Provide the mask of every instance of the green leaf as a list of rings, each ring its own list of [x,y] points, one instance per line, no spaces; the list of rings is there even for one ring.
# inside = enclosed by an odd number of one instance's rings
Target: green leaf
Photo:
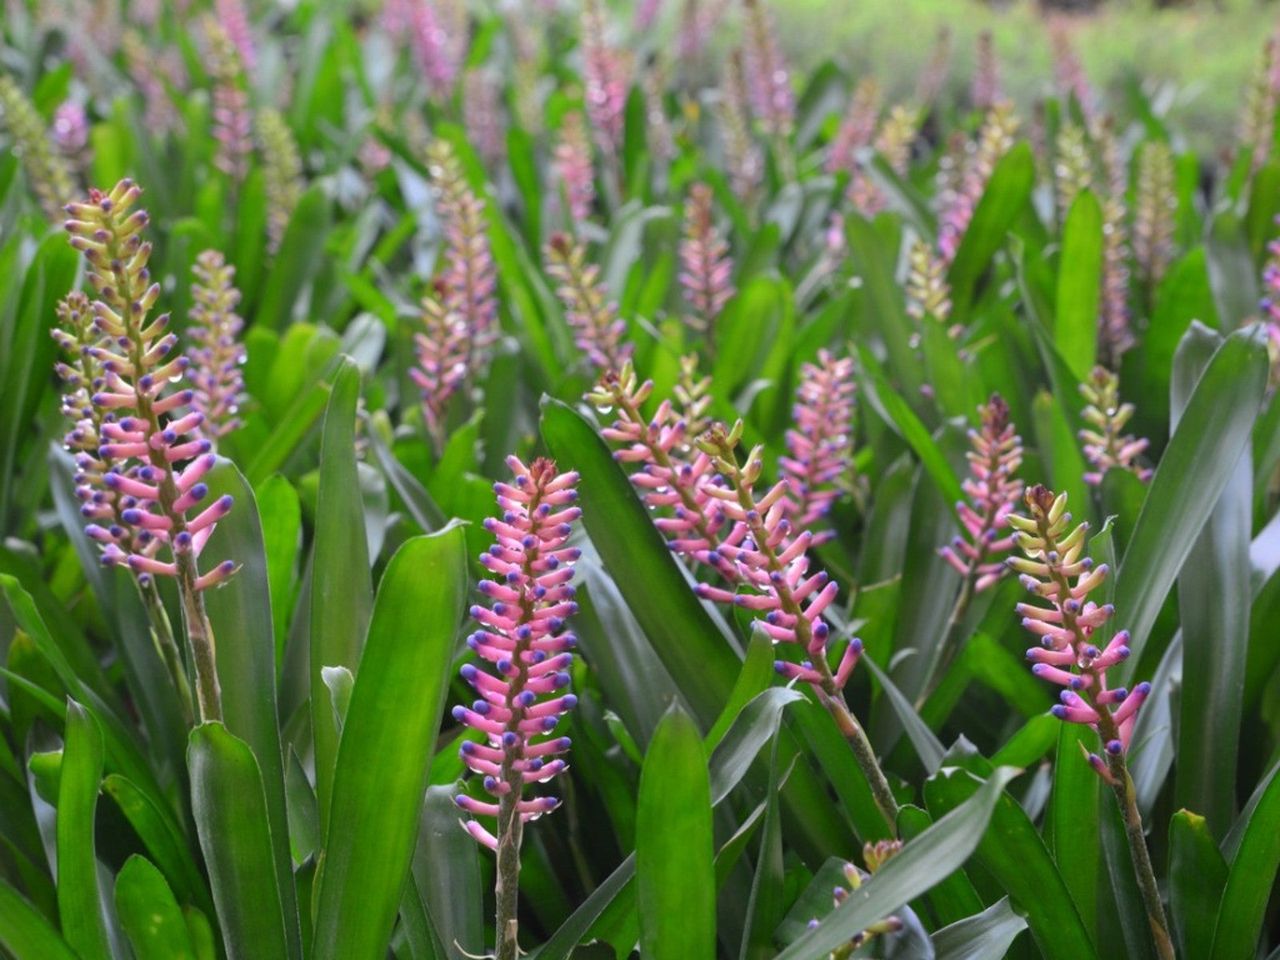
[[[1000,768],[980,787],[975,786],[972,796],[909,843],[858,890],[850,892],[849,897],[817,926],[794,941],[778,956],[777,960],[808,960],[840,947],[866,928],[891,914],[928,890],[963,864],[975,850],[986,832],[989,821],[1005,786],[1018,772],[1008,768]],[[952,771],[953,776],[970,777],[961,771]]]
[[[1183,646],[1183,663],[1174,800],[1176,804],[1204,815],[1214,836],[1224,837],[1234,815],[1237,758],[1252,598],[1250,552],[1253,496],[1251,450],[1247,444],[1192,548],[1191,558],[1178,577],[1178,596]],[[1195,382],[1223,341],[1221,336],[1197,324],[1185,336],[1174,365],[1174,396],[1184,399],[1190,396]]]
[[[773,933],[785,914],[784,889],[784,854],[779,796],[780,780],[783,774],[778,761],[778,741],[774,739],[763,827],[759,853],[756,862],[746,914],[746,928],[743,935],[740,956],[741,960],[768,960],[775,952],[773,948]]]
[[[114,898],[121,924],[133,949],[136,960],[197,960],[185,919],[172,891],[160,871],[145,858],[133,854],[125,863],[116,877]]]
[[[1086,189],[1078,195],[1072,204],[1065,223],[1059,267],[1054,331],[1056,347],[1078,380],[1084,381],[1095,363],[1101,283],[1103,240],[1102,211],[1097,199]]]
[[[1216,352],[1199,380],[1155,473],[1150,490],[1119,568],[1115,590],[1116,621],[1131,632],[1132,663],[1136,665],[1161,606],[1206,520],[1227,485],[1248,442],[1266,384],[1268,364],[1265,344],[1254,328],[1233,332]]]
[[[331,810],[318,882],[312,956],[318,960],[379,960],[385,956],[419,829],[419,812],[444,704],[454,640],[461,617],[467,582],[464,535],[458,526],[436,535],[411,539],[394,554],[381,581],[338,749]]]
[[[223,721],[228,732],[244,741],[251,748],[261,777],[275,861],[276,882],[284,907],[291,954],[295,959],[301,955],[301,941],[296,919],[299,909],[293,882],[289,843],[282,746],[278,727],[273,610],[260,514],[252,488],[235,467],[223,461],[207,476],[212,497],[230,493],[235,499],[235,508],[220,522],[215,536],[211,537],[201,558],[211,567],[229,558],[242,566],[227,584],[206,594],[206,606],[217,642],[217,668],[222,691]]]
[[[354,672],[368,625],[373,601],[363,506],[358,478],[354,443],[356,409],[360,391],[360,373],[353,361],[343,360],[334,378],[332,392],[324,421],[313,555],[310,616],[310,688],[312,729],[315,746],[315,772],[322,836],[328,833],[329,809],[338,739],[328,691],[321,673],[325,666],[345,666]]]
[[[188,757],[192,797],[192,812],[209,875],[219,924],[229,960],[286,960],[289,956],[285,914],[279,887],[262,778],[251,748],[244,741],[232,735],[222,723],[208,722],[195,727],[190,733]]]
[[[256,489],[261,523],[268,585],[270,591],[276,666],[277,674],[283,661],[285,640],[288,634],[288,625],[293,604],[301,537],[301,510],[297,492],[287,479],[279,475],[273,475]]]
[[[660,722],[647,752],[639,786],[636,834],[636,877],[642,954],[651,960],[712,960],[716,954],[716,925],[711,794],[706,755],[698,729],[688,715],[676,707]]]
[[[0,876],[0,945],[17,960],[78,960],[77,956],[60,936],[48,920],[5,879]]]
[[[1058,723],[1060,728],[1053,772],[1052,792],[1047,820],[1047,832],[1051,839],[1053,858],[1079,912],[1082,924],[1097,938],[1099,904],[1103,888],[1103,863],[1099,843],[1081,842],[1081,836],[1096,836],[1100,829],[1099,805],[1102,801],[1099,776],[1085,760],[1081,748],[1096,749],[1096,735],[1076,724]]]
[[[946,751],[933,732],[922,719],[909,700],[882,669],[869,658],[865,657],[861,661],[872,672],[885,694],[895,714],[903,727],[927,773],[931,775],[941,766]]]
[[[212,903],[202,875],[185,837],[177,832],[177,828],[156,809],[150,798],[128,779],[118,774],[108,774],[103,782],[102,789],[112,798],[142,841],[149,856],[163,872],[167,880],[184,902],[191,903],[208,912],[212,912]]]
[[[1174,814],[1170,823],[1169,886],[1170,916],[1181,957],[1209,957],[1212,951],[1214,932],[1223,892],[1228,876],[1228,867],[1210,831],[1205,818],[1184,809]]]
[[[1280,763],[1273,767],[1256,792],[1254,800],[1241,816],[1233,831],[1235,851],[1230,866],[1215,929],[1211,960],[1246,960],[1254,956],[1280,863]]]
[[[1035,942],[1047,960],[1084,960],[1098,956],[1065,883],[1026,812],[1008,796],[1002,796],[988,812],[990,824],[981,837],[975,837],[977,860],[1008,895],[1015,910],[1025,917]],[[979,781],[965,770],[945,768],[926,783],[925,794],[930,810],[935,816],[959,808],[979,791]]]
[[[926,428],[905,400],[889,386],[880,365],[868,349],[858,346],[864,372],[865,394],[869,402],[881,416],[885,423],[903,438],[916,454],[936,486],[945,503],[952,505],[964,499],[961,488],[943,453]]]
[[[997,164],[961,242],[947,276],[952,290],[954,316],[958,322],[964,318],[969,308],[976,283],[1002,244],[1015,219],[1029,201],[1035,178],[1035,163],[1029,143],[1018,143]]]
[[[402,914],[417,912],[442,946],[441,958],[454,955],[444,952],[444,945],[455,944],[463,956],[478,956],[484,950],[484,899],[481,875],[480,848],[458,824],[459,814],[454,798],[457,791],[454,785],[428,787],[422,808],[420,829],[409,882],[405,885]]]
[[[1006,956],[1013,943],[1027,927],[1025,920],[1014,912],[1007,898],[1003,898],[981,913],[953,923],[937,931],[932,937],[937,960],[1000,960]]]
[[[69,699],[67,705],[64,749],[59,781],[57,812],[57,893],[63,933],[71,947],[85,960],[108,960],[111,955],[106,926],[101,910],[95,839],[95,815],[104,762],[102,734],[97,723],[84,707]]]
[[[861,216],[849,215],[846,219],[846,229],[849,245],[867,291],[870,316],[884,342],[890,367],[908,398],[916,399],[923,381],[921,366],[910,341],[912,326],[904,310],[902,293],[895,279],[893,262],[882,238],[873,225]]]

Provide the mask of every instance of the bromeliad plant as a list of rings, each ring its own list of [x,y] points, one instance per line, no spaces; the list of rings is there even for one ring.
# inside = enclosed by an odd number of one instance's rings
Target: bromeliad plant
[[[817,960],[833,957],[1251,958],[1275,953],[1280,823],[1280,649],[1278,296],[1275,44],[1252,79],[1237,144],[1209,151],[1185,97],[1113,100],[1089,50],[1093,21],[1017,17],[1019,35],[975,8],[971,70],[944,29],[909,76],[816,63],[827,29],[796,45],[805,5],[750,2],[533,4],[514,12],[448,0],[375,0],[355,8],[305,0],[270,11],[239,0],[81,5],[10,0],[0,21],[0,919],[0,955],[18,960],[460,960],[471,957]]]

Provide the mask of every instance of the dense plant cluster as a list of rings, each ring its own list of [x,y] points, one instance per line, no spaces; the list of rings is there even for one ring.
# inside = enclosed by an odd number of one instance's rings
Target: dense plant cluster
[[[760,0],[300,3],[15,1],[0,28],[0,529],[0,954],[22,960],[457,960],[468,957],[844,960],[851,957],[1248,960],[1280,954],[1280,125],[1280,34],[1266,42],[1229,151],[1200,158],[1136,82],[1123,98],[1090,85],[1064,18],[1043,24],[1056,62],[1031,112],[1014,104],[991,33],[961,66],[944,34],[910,93],[850,63],[792,68],[778,33],[787,8]]]

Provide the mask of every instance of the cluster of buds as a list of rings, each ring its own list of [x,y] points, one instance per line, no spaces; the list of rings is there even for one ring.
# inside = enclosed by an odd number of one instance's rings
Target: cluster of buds
[[[957,503],[956,508],[966,536],[956,536],[951,544],[940,549],[939,554],[971,584],[975,592],[984,591],[1000,580],[1006,568],[999,556],[1013,548],[1012,538],[1002,532],[1009,526],[1009,517],[1023,492],[1023,483],[1014,476],[1022,461],[1021,441],[1010,419],[1008,406],[1000,394],[993,394],[987,403],[979,408],[981,427],[969,431],[971,450],[966,453],[970,471],[961,486],[969,501]]]
[[[708,455],[721,480],[702,487],[730,523],[730,528],[708,560],[714,565],[727,561],[735,568],[738,592],[700,582],[695,589],[701,598],[757,612],[757,623],[775,643],[796,643],[808,658],[799,663],[779,659],[774,666],[783,677],[809,683],[824,702],[834,702],[862,653],[862,642],[851,639],[834,673],[828,662],[829,626],[822,614],[838,595],[838,584],[824,571],[811,572],[809,550],[815,535],[807,529],[797,533],[788,517],[790,484],[782,479],[757,500],[754,490],[763,471],[763,449],[758,446],[748,452],[745,464],[738,464],[737,451],[744,427],[740,420],[731,430],[718,423],[696,441],[699,451]]]
[[[875,181],[868,175],[863,167],[859,166],[852,173],[845,194],[845,199],[852,209],[865,219],[870,219],[887,208],[887,200],[883,191]]]
[[[1056,89],[1063,98],[1074,98],[1086,122],[1093,122],[1097,109],[1096,97],[1072,42],[1066,20],[1054,18],[1049,25],[1049,35]]]
[[[468,185],[452,149],[446,141],[436,140],[428,150],[428,170],[435,193],[437,213],[442,226],[444,267],[439,276],[445,309],[462,317],[466,325],[473,352],[482,351],[492,344],[497,334],[496,270],[488,239],[488,227],[485,203]],[[472,357],[471,366],[479,366],[480,356]]]
[[[545,248],[546,270],[558,284],[556,292],[564,307],[566,321],[575,333],[575,343],[597,370],[619,370],[630,356],[633,348],[625,339],[626,323],[618,317],[616,304],[609,300],[599,276],[599,266],[588,262],[585,245],[562,233],[550,236]]]
[[[575,110],[563,116],[554,155],[555,170],[562,188],[570,225],[584,222],[590,218],[595,200],[595,190],[592,148],[583,115]]]
[[[1125,199],[1128,183],[1127,166],[1124,162],[1111,118],[1107,117],[1098,123],[1095,134],[1099,149],[1105,189],[1101,210],[1103,225],[1103,249],[1101,307],[1098,353],[1111,366],[1117,366],[1121,355],[1133,346],[1134,339],[1130,323],[1129,298],[1129,266],[1130,252],[1127,228],[1127,212]]]
[[[257,134],[263,162],[262,166],[268,208],[267,215],[268,249],[272,254],[278,250],[303,191],[303,173],[301,157],[293,134],[282,115],[275,109],[269,108],[258,111],[256,119]]]
[[[752,107],[754,113],[770,136],[784,138],[790,135],[795,123],[795,98],[786,64],[778,44],[776,30],[761,0],[743,0],[746,30],[745,49]]]
[[[679,281],[690,309],[686,320],[694,330],[705,333],[712,329],[724,306],[735,292],[731,277],[733,265],[728,246],[715,225],[712,202],[713,196],[710,186],[696,182],[691,188],[684,210],[684,233],[679,250],[681,265]]]
[[[1151,478],[1153,471],[1138,464],[1135,459],[1149,447],[1146,439],[1123,434],[1124,429],[1135,411],[1134,405],[1120,402],[1118,375],[1098,365],[1092,371],[1088,380],[1079,387],[1087,403],[1081,416],[1091,426],[1080,431],[1084,455],[1094,469],[1084,474],[1084,481],[1091,485],[1100,485],[1106,473],[1113,469],[1131,472],[1144,482]]]
[[[88,278],[99,298],[92,303],[93,329],[101,341],[87,350],[101,372],[90,399],[104,413],[98,458],[111,467],[101,478],[103,489],[127,499],[117,518],[130,531],[93,524],[86,531],[103,545],[104,562],[128,566],[134,573],[177,577],[184,592],[197,592],[223,581],[236,570],[230,560],[200,575],[196,560],[216,526],[233,505],[230,496],[221,497],[192,517],[187,516],[209,493],[202,479],[214,464],[211,441],[201,435],[205,415],[194,408],[195,390],[174,388],[190,366],[188,359],[175,351],[177,336],[166,332],[168,314],[149,320],[147,315],[159,297],[160,285],[151,281],[147,265],[151,248],[141,235],[149,219],[144,211],[130,212],[142,191],[126,179],[107,194],[93,190],[87,202],[68,204],[70,243],[83,253],[89,266]],[[130,551],[130,543],[157,544],[154,548]],[[160,559],[160,544],[166,547],[172,559]],[[89,499],[86,515],[98,518]],[[101,519],[114,521],[114,508]]]
[[[718,114],[725,165],[733,191],[741,201],[748,202],[762,182],[764,171],[764,162],[761,148],[752,135],[749,122],[747,85],[742,50],[734,49],[729,55],[721,88]]]
[[[68,99],[58,106],[54,113],[49,130],[49,135],[58,150],[74,168],[82,168],[87,160],[87,148],[89,136],[89,122],[84,106],[75,100]]]
[[[927,317],[945,326],[950,319],[951,309],[950,288],[945,276],[945,265],[926,242],[918,240],[913,243],[909,256],[909,269],[907,281],[907,313],[921,322]],[[960,327],[952,327],[949,332],[955,337],[960,333]]]
[[[723,21],[730,0],[683,0],[680,18],[677,46],[680,61],[692,61],[697,59],[706,47],[716,26]]]
[[[1052,714],[1065,721],[1090,725],[1102,738],[1107,759],[1090,753],[1089,762],[1109,784],[1123,780],[1123,753],[1129,746],[1138,710],[1151,690],[1145,681],[1132,690],[1107,687],[1106,671],[1129,657],[1128,631],[1119,631],[1101,648],[1093,642],[1093,634],[1105,625],[1115,610],[1111,604],[1098,605],[1087,596],[1103,582],[1108,572],[1106,564],[1096,565],[1083,553],[1088,524],[1083,522],[1072,529],[1066,494],[1055,495],[1039,484],[1025,493],[1026,516],[1014,514],[1008,518],[1015,531],[1014,541],[1027,556],[1009,559],[1010,566],[1019,572],[1021,582],[1041,603],[1019,603],[1016,608],[1025,628],[1040,639],[1040,645],[1026,651],[1036,677],[1064,687]]]
[[[251,73],[255,70],[257,62],[256,50],[251,23],[243,0],[215,0],[214,6],[216,17],[236,51],[240,63],[245,71]]]
[[[639,466],[630,477],[654,517],[655,526],[664,534],[672,551],[694,563],[702,563],[714,569],[727,581],[737,580],[736,566],[718,551],[726,531],[729,516],[709,489],[722,484],[709,454],[692,446],[691,420],[701,420],[709,400],[707,381],[697,381],[691,369],[680,400],[685,411],[677,412],[670,400],[664,400],[649,419],[640,410],[653,391],[653,381],[639,382],[629,362],[616,371],[607,371],[587,399],[603,413],[612,413],[616,420],[601,432],[605,439],[619,447],[613,455],[617,462]]]
[[[235,311],[241,295],[234,285],[235,268],[227,263],[223,254],[215,250],[205,250],[198,255],[193,266],[194,281],[191,288],[192,305],[190,315],[189,337],[198,345],[190,348],[194,394],[192,406],[204,415],[203,433],[215,440],[239,427],[239,410],[244,398],[244,382],[241,368],[246,359],[246,351],[239,338],[244,322]]]
[[[1239,135],[1240,150],[1251,152],[1252,170],[1257,171],[1267,161],[1274,137],[1277,104],[1280,100],[1280,84],[1276,83],[1276,76],[1280,74],[1280,35],[1274,35],[1267,39],[1256,69],[1244,98],[1239,123]]]
[[[144,122],[147,129],[157,137],[178,129],[181,125],[180,114],[168,89],[175,77],[170,72],[179,68],[168,58],[158,56],[136,30],[127,30],[122,36],[121,47],[130,77],[142,96],[144,105]],[[183,84],[172,83],[176,87]]]
[[[1165,141],[1151,141],[1144,144],[1139,154],[1136,187],[1134,228],[1134,255],[1143,279],[1152,288],[1161,281],[1172,258],[1177,201],[1173,153]]]
[[[1280,365],[1280,238],[1271,240],[1267,247],[1268,256],[1262,274],[1263,296],[1260,301],[1260,307],[1267,330],[1273,371]],[[1280,215],[1276,219],[1276,224],[1280,227]]]
[[[496,75],[487,69],[478,68],[469,71],[464,75],[462,90],[463,114],[467,119],[467,127],[470,139],[484,162],[492,167],[501,162],[505,156],[505,132],[501,102],[501,91]]]
[[[43,120],[31,102],[10,76],[0,73],[0,116],[11,138],[13,152],[20,157],[28,181],[47,216],[52,220],[59,219],[62,206],[73,197],[75,189],[71,173],[64,158],[58,153],[46,132]]]
[[[214,137],[218,144],[214,162],[216,167],[236,182],[242,181],[247,172],[249,158],[252,151],[252,117],[241,58],[227,28],[214,15],[207,15],[204,21],[204,30],[209,44],[209,71],[214,84],[212,96],[212,117]]]
[[[582,15],[582,46],[585,106],[599,147],[604,156],[612,160],[620,155],[624,128],[626,102],[628,93],[628,65],[623,52],[609,45],[606,40],[604,20],[599,0],[585,0]]]
[[[1055,144],[1054,185],[1058,208],[1059,222],[1064,224],[1076,198],[1083,192],[1094,189],[1094,169],[1085,129],[1076,123],[1064,123],[1058,132]]]
[[[453,396],[465,387],[471,375],[472,339],[468,325],[462,316],[445,305],[441,285],[437,280],[432,294],[422,299],[422,330],[414,335],[418,363],[408,374],[420,391],[424,423],[437,453],[441,452],[447,439],[448,410]]]
[[[864,871],[851,862],[844,863],[842,868],[847,886],[838,886],[833,889],[833,905],[838,908],[887,862],[901,851],[903,842],[896,840],[884,840],[863,845],[863,858],[868,868]],[[848,942],[829,954],[829,960],[847,960],[875,937],[900,931],[904,925],[899,917],[890,916],[864,929]],[[808,922],[809,929],[820,927],[820,921],[815,918]]]
[[[960,244],[997,163],[1012,147],[1018,122],[1009,103],[1000,103],[988,111],[977,140],[958,178],[959,184],[942,213],[939,226],[938,246],[945,262],[950,264],[958,252]]]
[[[569,738],[553,734],[561,716],[576,705],[576,696],[563,692],[569,683],[574,635],[565,630],[565,620],[577,611],[571,580],[580,551],[565,545],[581,512],[575,505],[578,473],[557,473],[555,462],[540,458],[527,466],[514,456],[507,458],[513,482],[494,484],[502,519],[488,519],[484,527],[496,537],[496,543],[479,560],[495,577],[478,583],[478,590],[490,603],[471,607],[470,614],[480,627],[466,639],[481,665],[465,664],[460,672],[479,697],[470,708],[459,705],[452,710],[455,719],[482,733],[485,742],[465,741],[461,748],[461,758],[496,802],[480,801],[465,793],[457,795],[456,804],[469,815],[497,818],[496,834],[472,818],[463,824],[472,837],[492,851],[511,844],[518,852],[521,825],[558,807],[559,800],[550,796],[524,797],[526,785],[550,780],[567,766],[560,756],[570,748]]]
[[[881,124],[874,143],[875,148],[898,176],[905,177],[910,163],[912,148],[918,135],[923,116],[918,108],[899,103],[891,108]]]
[[[458,4],[433,0],[418,0],[407,12],[409,41],[417,66],[426,79],[429,94],[436,103],[446,102],[452,94],[464,60],[468,39],[467,13]]]
[[[1005,100],[1000,76],[999,63],[995,50],[993,34],[985,29],[977,37],[976,64],[971,86],[971,98],[974,109],[985,112],[989,110]]]
[[[124,524],[121,511],[137,507],[136,501],[123,496],[106,482],[106,475],[112,471],[112,462],[102,456],[101,449],[106,442],[103,428],[116,420],[114,413],[93,402],[93,395],[105,387],[106,379],[97,352],[104,345],[104,337],[96,326],[93,308],[86,294],[76,291],[67,295],[57,306],[58,325],[50,333],[66,355],[66,361],[57,363],[55,369],[69,389],[62,395],[61,412],[71,425],[64,439],[65,448],[73,455],[75,470],[73,481],[82,516],[97,527],[99,543],[113,545],[118,549],[127,543],[127,552],[154,556],[162,543],[148,534],[138,536]],[[144,584],[150,579],[149,573],[141,572],[137,575]]]
[[[875,135],[880,113],[882,92],[879,83],[872,77],[868,76],[859,81],[853,92],[848,107],[829,150],[825,163],[826,172],[833,174],[843,171],[852,173],[858,165],[857,152],[870,145]]]
[[[818,527],[828,516],[840,492],[840,481],[851,471],[853,455],[853,430],[854,366],[851,357],[837,358],[825,350],[820,350],[817,363],[804,363],[800,370],[800,384],[793,410],[794,425],[785,433],[788,455],[779,458],[778,465],[788,487],[788,496],[784,499],[789,515],[798,526],[812,530],[811,544],[815,546],[834,538],[834,530]]]
[[[710,376],[699,376],[699,360],[697,354],[689,354],[680,359],[680,376],[673,390],[679,408],[680,416],[685,422],[689,436],[696,436],[706,430],[711,424],[706,415],[712,403],[711,388],[712,381]]]

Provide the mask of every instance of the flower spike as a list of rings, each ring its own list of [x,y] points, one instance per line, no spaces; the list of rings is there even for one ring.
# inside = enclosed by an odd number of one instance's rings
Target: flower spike
[[[437,281],[435,293],[422,299],[422,330],[414,335],[418,365],[409,371],[409,376],[420,389],[424,422],[437,455],[442,453],[447,437],[448,410],[454,395],[464,388],[471,375],[471,339],[468,326],[460,314],[445,307],[442,298],[441,284]]]
[[[1100,366],[1094,368],[1088,381],[1079,387],[1088,404],[1081,415],[1091,427],[1080,431],[1085,457],[1095,469],[1084,475],[1085,482],[1095,486],[1100,485],[1107,471],[1115,469],[1131,472],[1144,482],[1151,478],[1154,471],[1135,462],[1137,457],[1146,450],[1149,441],[1121,434],[1134,412],[1133,404],[1119,402],[1119,376]]]
[[[590,363],[599,370],[620,369],[630,356],[634,346],[625,340],[626,323],[618,317],[616,304],[610,300],[599,278],[599,267],[587,261],[586,245],[561,232],[551,236],[544,250],[547,272],[559,284],[556,291],[565,309],[565,319],[575,333],[575,343],[587,356]]]
[[[220,719],[221,705],[214,658],[213,637],[200,592],[229,578],[238,567],[229,559],[201,574],[198,559],[219,521],[232,509],[232,498],[224,495],[205,506],[209,491],[203,479],[215,462],[211,441],[201,435],[205,416],[192,405],[196,391],[179,387],[190,361],[175,350],[177,336],[166,331],[169,316],[147,317],[161,294],[147,267],[151,246],[142,237],[149,218],[143,210],[131,211],[142,192],[131,180],[122,180],[109,194],[91,189],[88,201],[68,204],[70,245],[83,253],[89,268],[88,279],[98,296],[93,303],[94,328],[105,340],[90,351],[104,375],[90,402],[114,418],[103,422],[99,458],[113,466],[102,478],[103,486],[131,500],[119,517],[134,533],[134,541],[162,543],[157,552],[129,551],[112,542],[103,550],[106,561],[125,565],[135,572],[176,577],[194,659],[201,719]]]
[[[567,114],[563,117],[554,154],[555,169],[564,193],[570,227],[590,219],[595,200],[595,194],[592,146],[587,134],[586,124],[582,114],[575,111]]]
[[[10,149],[21,158],[24,171],[30,184],[47,216],[55,221],[59,218],[62,205],[73,197],[75,189],[70,171],[64,158],[58,153],[45,130],[44,123],[32,102],[9,75],[0,74],[0,117],[12,140]]]
[[[1009,526],[1009,517],[1022,494],[1023,484],[1013,476],[1021,464],[1022,452],[1021,442],[1009,417],[1008,405],[999,394],[993,394],[987,403],[979,408],[981,428],[968,431],[972,450],[966,453],[971,473],[962,483],[962,488],[970,500],[956,505],[967,538],[957,536],[953,543],[940,549],[939,554],[968,581],[972,581],[975,593],[986,590],[1000,580],[1006,569],[1005,564],[996,558],[1013,548],[1012,537],[1001,534]]]
[[[834,530],[816,528],[828,515],[840,492],[840,482],[851,471],[853,452],[853,361],[849,358],[836,358],[823,349],[818,355],[818,363],[803,363],[800,372],[801,381],[793,411],[794,426],[785,433],[789,456],[779,457],[779,468],[790,490],[786,499],[788,514],[800,528],[812,531],[811,545],[816,546],[835,537]]]
[[[701,333],[710,331],[726,303],[735,292],[732,280],[733,264],[727,244],[714,223],[711,188],[702,182],[692,185],[685,207],[684,234],[680,244],[681,271],[679,281],[691,311],[688,316],[689,325]]]
[[[524,824],[557,808],[560,800],[544,794],[526,797],[526,785],[546,782],[565,769],[569,738],[555,733],[560,717],[575,706],[577,698],[567,691],[575,639],[564,622],[577,611],[571,580],[580,551],[565,545],[581,512],[575,505],[577,472],[557,473],[555,462],[539,458],[527,466],[513,455],[506,460],[513,476],[511,482],[494,484],[501,516],[484,523],[497,541],[479,560],[494,576],[477,584],[488,605],[472,606],[471,615],[480,627],[466,639],[479,661],[462,666],[461,674],[478,695],[472,706],[455,706],[452,716],[482,734],[482,741],[464,741],[460,754],[465,765],[478,776],[493,801],[484,801],[462,792],[455,797],[458,807],[469,815],[463,826],[475,840],[497,853],[497,925],[500,956],[515,957],[516,911],[520,850]],[[497,818],[494,832],[475,818]]]
[[[1088,525],[1085,521],[1072,528],[1065,494],[1056,495],[1038,484],[1025,492],[1026,516],[1012,515],[1008,518],[1015,531],[1013,539],[1025,556],[1007,560],[1034,599],[1016,606],[1024,627],[1040,641],[1026,652],[1035,676],[1065,688],[1052,714],[1065,721],[1086,724],[1099,733],[1109,754],[1120,754],[1129,746],[1138,710],[1151,690],[1149,683],[1140,683],[1132,690],[1107,687],[1106,671],[1129,657],[1128,631],[1119,631],[1100,647],[1093,639],[1115,611],[1111,604],[1100,605],[1088,598],[1107,576],[1107,565],[1095,565],[1084,553]]]
[[[229,433],[239,425],[238,411],[244,396],[244,382],[241,368],[246,359],[246,351],[238,338],[244,322],[234,311],[240,300],[240,294],[233,284],[235,268],[227,263],[223,254],[215,250],[207,250],[197,255],[193,270],[191,325],[189,335],[198,345],[189,351],[192,364],[192,379],[195,390],[192,406],[204,415],[205,433],[215,440]]]

